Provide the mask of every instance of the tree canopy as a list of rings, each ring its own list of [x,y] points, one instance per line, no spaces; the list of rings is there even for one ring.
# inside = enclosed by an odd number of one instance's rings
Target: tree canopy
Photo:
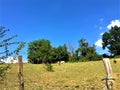
[[[37,64],[40,63],[48,63],[46,62],[52,63],[56,62],[60,60],[67,60],[68,56],[67,52],[67,48],[64,44],[64,46],[60,46],[57,48],[56,48],[51,45],[49,40],[43,39],[39,39],[41,40],[36,40],[32,42],[29,43],[28,48],[28,58],[29,62]]]
[[[51,51],[50,52],[51,48],[50,50],[51,47],[50,42],[51,41],[43,39],[41,40],[36,40],[32,42],[29,43],[28,48],[28,56],[29,62],[33,63],[37,63],[36,64],[38,63],[42,63],[47,61],[45,60],[49,60]]]
[[[101,56],[96,53],[96,50],[94,45],[92,46],[90,46],[86,39],[82,38],[78,41],[79,43],[79,48],[75,51],[76,53],[77,59],[78,57],[80,61],[88,61],[97,60],[101,59]]]
[[[57,61],[59,61],[63,60],[68,61],[68,54],[66,45],[62,45],[64,46],[60,46],[55,49],[55,56]]]
[[[110,53],[114,55],[120,55],[120,27],[116,26],[112,27],[111,28],[109,31],[110,32],[105,32],[102,37],[102,42],[103,40],[102,46],[103,44],[103,49],[108,48]]]
[[[57,47],[55,47],[51,45],[49,40],[43,39],[33,41],[29,43],[28,48],[28,61],[31,63],[37,64],[41,63],[45,63],[50,62],[48,63],[53,63],[64,60],[65,61],[67,62],[68,61],[72,62],[81,61],[84,59],[84,61],[89,61],[101,59],[100,57],[101,56],[97,54],[96,51],[94,44],[93,46],[90,46],[88,42],[87,43],[86,39],[83,38],[79,40],[79,47],[74,51],[76,52],[72,51],[72,55],[71,56],[71,52],[69,52],[67,47],[65,43],[62,47],[61,45]]]

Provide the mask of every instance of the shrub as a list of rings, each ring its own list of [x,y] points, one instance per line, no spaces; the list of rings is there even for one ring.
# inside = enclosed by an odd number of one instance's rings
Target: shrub
[[[10,69],[10,65],[8,64],[6,65],[4,65],[0,66],[0,81],[3,81],[5,78],[7,70]]]
[[[45,65],[45,69],[48,71],[53,72],[53,67],[51,63],[46,63]]]

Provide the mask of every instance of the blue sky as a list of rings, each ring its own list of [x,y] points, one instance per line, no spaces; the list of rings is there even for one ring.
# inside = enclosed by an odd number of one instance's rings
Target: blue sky
[[[106,52],[102,50],[101,45],[101,35],[106,31],[108,31],[110,26],[118,25],[119,27],[120,23],[120,0],[0,0],[0,25],[5,26],[5,27],[10,29],[10,35],[18,34],[17,41],[25,41],[28,43],[31,41],[41,39],[46,39],[50,40],[52,45],[56,47],[60,45],[71,43],[73,44],[74,48],[78,48],[78,42],[81,38],[85,38],[90,44],[91,45],[95,44],[98,53],[102,53]],[[23,50],[25,53],[27,49],[27,45]],[[27,55],[21,53],[26,59]]]

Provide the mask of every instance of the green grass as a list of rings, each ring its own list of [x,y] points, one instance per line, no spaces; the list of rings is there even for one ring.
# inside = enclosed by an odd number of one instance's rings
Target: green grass
[[[44,65],[26,64],[24,64],[24,76],[25,90],[102,90],[103,87],[105,87],[105,81],[101,81],[102,78],[106,77],[106,72],[105,74],[104,66],[102,61],[90,61],[92,62],[88,62],[70,63],[66,63],[62,65],[59,66],[58,64],[53,64],[53,72],[49,72],[45,70]],[[18,90],[19,88],[18,77],[18,65],[16,64],[12,64],[11,66],[11,70],[10,68],[7,73],[6,80],[2,83],[0,83],[0,90]],[[114,64],[112,60],[111,59],[111,63],[113,70],[113,72],[117,74],[120,74],[120,61],[118,60],[117,64]],[[115,90],[120,90],[120,77],[116,79],[115,84]]]

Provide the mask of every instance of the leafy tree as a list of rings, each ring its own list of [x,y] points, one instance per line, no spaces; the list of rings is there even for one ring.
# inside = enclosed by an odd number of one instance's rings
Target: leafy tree
[[[79,62],[79,47],[76,51],[75,49],[74,58],[77,62],[78,60]]]
[[[4,59],[8,57],[9,56],[14,55],[12,54],[17,54],[18,55],[21,49],[24,47],[25,43],[26,42],[9,42],[12,40],[16,37],[18,36],[16,35],[10,37],[6,37],[6,33],[11,30],[4,28],[6,27],[0,26],[0,50],[3,52],[0,52],[0,59]],[[11,68],[10,67],[9,65],[5,65],[3,66],[4,65],[0,66],[0,77],[2,80],[5,76],[7,69]],[[13,45],[11,46],[16,45],[17,43],[18,47],[12,51],[9,50],[10,46]]]
[[[7,58],[9,56],[13,55],[14,53],[18,55],[21,49],[24,47],[25,43],[26,42],[9,42],[12,40],[16,37],[18,36],[16,35],[6,38],[3,38],[7,35],[5,34],[10,30],[5,28],[6,27],[0,26],[0,47],[3,52],[0,52],[0,56],[1,54],[0,58]],[[16,45],[17,43],[18,46],[15,50],[11,51],[10,52],[9,47],[12,45]]]
[[[88,47],[88,41],[87,43],[86,39],[83,38],[78,41],[79,43],[79,48],[78,48],[81,54],[81,56],[86,56]]]
[[[51,56],[51,48],[52,48],[50,44],[50,41],[48,40],[42,39],[40,40],[36,40],[32,42],[29,43],[28,48],[28,61],[31,63],[36,63],[34,64],[43,63],[50,62]]]
[[[120,55],[120,27],[116,26],[112,27],[111,28],[109,31],[110,32],[105,32],[102,37],[102,38],[103,44],[102,42],[103,46],[103,49],[108,48],[110,53],[114,55]]]
[[[94,46],[89,46],[89,44],[86,40],[86,39],[83,38],[79,40],[79,47],[75,52],[76,57],[78,60],[78,57],[80,61],[91,61],[101,59],[100,57],[96,52],[95,46],[93,45]]]
[[[75,51],[77,56],[79,53],[80,55],[78,56],[84,56],[82,57],[86,56],[88,47],[88,41],[87,43],[86,39],[82,38],[77,42],[79,42],[79,46],[77,50]]]
[[[29,43],[28,48],[28,61],[31,63],[35,63],[35,64],[39,63],[37,64],[42,63],[54,63],[60,60],[63,60],[68,61],[68,54],[66,45],[60,46],[56,48],[50,45],[50,41],[48,40],[42,39],[40,40],[36,40],[32,42]]]
[[[36,40],[32,42],[29,43],[28,48],[28,60],[30,63],[37,64],[44,63],[45,65],[45,69],[48,71],[53,71],[53,67],[51,63],[53,59],[54,49],[55,48],[50,45],[50,41],[48,40],[42,39],[40,40]]]
[[[99,56],[96,52],[95,46],[94,45],[87,48],[89,49],[86,51],[88,51],[86,56],[87,60],[92,61],[101,60],[102,58],[100,54]]]
[[[55,49],[55,57],[56,61],[60,61],[63,60],[68,61],[68,57],[67,46],[65,45],[61,46],[60,46]]]

